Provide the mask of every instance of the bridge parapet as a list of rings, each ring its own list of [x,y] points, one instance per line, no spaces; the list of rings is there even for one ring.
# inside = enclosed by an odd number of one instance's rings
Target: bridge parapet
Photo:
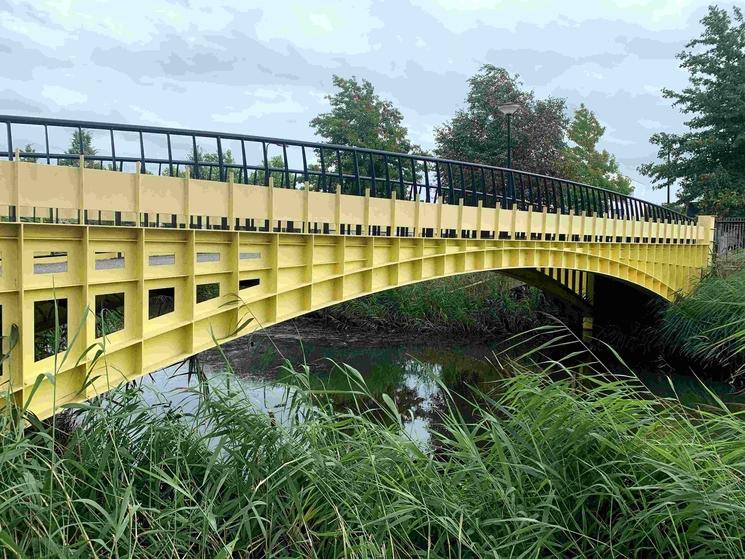
[[[418,200],[399,200],[395,190],[388,199],[371,197],[369,191],[362,197],[342,193],[340,184],[334,193],[239,184],[231,180],[224,182],[174,177],[108,171],[88,168],[82,155],[78,167],[38,165],[22,161],[0,161],[0,207],[6,207],[7,221],[69,224],[150,226],[178,229],[186,228],[278,232],[301,232],[410,237],[597,241],[623,243],[662,243],[685,244],[711,242],[712,231],[702,222],[686,222],[655,218],[615,218],[582,212],[550,213],[546,207],[539,213],[530,208],[521,211],[515,204],[509,209],[484,207],[480,199],[475,207],[466,205],[461,198],[457,204],[446,204],[441,196],[435,204]]]
[[[272,180],[277,187],[295,189],[300,184],[311,190],[333,193],[339,186],[344,194],[385,198],[396,192],[399,199],[433,202],[443,199],[452,206],[462,201],[465,206],[497,207],[562,214],[585,212],[599,217],[666,220],[675,223],[691,223],[692,219],[666,208],[632,197],[577,182],[473,162],[456,161],[422,155],[396,153],[364,148],[254,136],[180,129],[0,115],[0,122],[6,122],[7,146],[0,156],[10,160],[19,156],[28,161],[65,166],[79,165],[79,155],[85,155],[88,167],[118,171],[131,170],[138,163],[140,172],[149,175],[179,176],[189,172],[193,179],[227,181],[231,173],[236,183],[269,185]],[[73,133],[73,147],[80,150],[80,154],[53,148],[59,131]],[[14,146],[26,145],[32,148],[17,155]]]

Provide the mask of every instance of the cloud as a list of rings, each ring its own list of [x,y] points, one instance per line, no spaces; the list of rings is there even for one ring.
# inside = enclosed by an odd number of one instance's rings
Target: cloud
[[[45,105],[40,103],[35,102],[19,95],[13,90],[4,89],[6,90],[0,90],[0,107],[2,107],[3,112],[12,112],[22,114],[43,114],[45,110]]]
[[[270,90],[259,90],[246,94],[251,100],[247,106],[239,109],[233,106],[227,106],[224,111],[212,113],[212,119],[221,123],[242,124],[250,120],[276,114],[303,114],[307,108],[293,99],[293,95],[288,92],[276,93]]]
[[[45,84],[41,89],[42,96],[52,101],[56,104],[62,106],[67,106],[84,103],[88,100],[88,96],[83,93],[62,86]]]
[[[331,74],[365,78],[401,108],[413,140],[426,148],[432,147],[432,131],[464,104],[469,79],[484,62],[505,66],[540,96],[565,96],[571,108],[584,101],[609,128],[605,147],[617,154],[624,171],[636,178],[634,162],[654,159],[655,149],[646,140],[656,130],[678,131],[683,119],[660,94],[661,87],[682,88],[687,78],[673,57],[698,31],[698,22],[709,0],[607,0],[603,2],[573,2],[485,0],[332,0],[267,2],[258,0],[136,0],[110,3],[86,3],[85,8],[69,1],[16,0],[0,12],[0,104],[5,112],[216,129],[280,137],[311,138],[310,119],[329,106],[324,96],[332,90]]]
[[[51,68],[72,68],[73,64],[69,61],[51,56],[46,52],[50,49],[39,49],[12,39],[5,39],[0,46],[0,65],[3,69],[2,74],[20,79],[28,80],[41,77],[42,71]]]

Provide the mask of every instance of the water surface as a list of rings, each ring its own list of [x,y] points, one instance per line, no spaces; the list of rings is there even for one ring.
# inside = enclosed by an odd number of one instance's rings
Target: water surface
[[[506,373],[500,366],[504,361],[504,349],[510,341],[496,340],[486,343],[459,343],[456,339],[433,336],[422,338],[399,337],[382,340],[370,335],[357,333],[349,335],[315,329],[305,332],[287,326],[253,334],[224,345],[221,352],[212,349],[199,355],[199,363],[207,375],[224,374],[227,357],[244,392],[255,405],[280,417],[283,413],[284,398],[294,387],[284,365],[289,361],[297,371],[306,364],[311,372],[311,385],[315,388],[344,391],[350,388],[349,376],[342,371],[340,365],[345,364],[359,371],[373,397],[379,401],[384,393],[392,398],[405,421],[408,430],[416,438],[427,441],[432,429],[437,427],[438,411],[444,407],[445,390],[455,396],[462,413],[469,414],[468,406],[458,396],[468,397],[472,386],[484,388]],[[745,405],[745,398],[726,383],[707,381],[705,386],[694,376],[666,373],[636,364],[634,368],[638,377],[653,393],[667,397],[678,397],[685,405],[715,405],[713,395],[728,403]],[[152,377],[158,388],[168,390],[183,387],[188,377],[173,373],[184,368],[171,367]],[[338,395],[334,401],[341,405],[351,404]],[[171,403],[184,401],[175,391]],[[623,367],[617,366],[616,373],[628,373]]]

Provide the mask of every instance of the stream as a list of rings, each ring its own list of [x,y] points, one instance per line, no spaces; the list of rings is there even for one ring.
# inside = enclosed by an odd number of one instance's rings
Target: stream
[[[504,358],[503,349],[512,342],[506,338],[493,340],[487,343],[465,342],[433,334],[427,337],[388,336],[365,332],[343,332],[302,321],[291,321],[224,344],[221,352],[215,349],[204,352],[197,357],[206,376],[223,375],[227,358],[246,396],[258,407],[281,417],[283,413],[283,398],[294,383],[283,366],[286,359],[299,371],[305,363],[309,368],[312,388],[349,389],[348,375],[339,368],[341,364],[350,365],[362,375],[370,393],[377,399],[387,393],[395,402],[409,432],[414,438],[426,441],[437,422],[438,412],[443,406],[443,389],[458,396],[467,396],[468,386],[482,386],[503,376],[498,365]],[[707,379],[705,385],[694,376],[672,373],[663,374],[657,368],[638,364],[633,367],[637,376],[650,391],[660,396],[677,398],[687,406],[714,405],[710,392],[725,402],[739,407],[745,403],[745,394],[739,393],[727,383]],[[187,367],[183,364],[164,369],[148,377],[144,382],[157,389],[153,393],[166,394],[171,404],[188,405],[187,398],[180,389],[193,381],[185,374]],[[615,370],[616,373],[628,374],[627,370]]]

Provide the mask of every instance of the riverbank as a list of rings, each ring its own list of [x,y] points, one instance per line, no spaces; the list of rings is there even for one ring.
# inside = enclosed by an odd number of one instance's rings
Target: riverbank
[[[541,291],[496,272],[482,272],[449,277],[401,287],[367,296],[312,313],[307,319],[341,331],[354,330],[385,335],[390,332],[418,335],[432,333],[456,335],[464,339],[474,337],[486,338],[518,333],[551,322],[549,315],[561,315],[563,310],[553,301],[545,297]]]
[[[198,363],[208,374],[221,374],[228,360],[234,373],[245,385],[255,389],[257,403],[270,387],[274,396],[268,400],[276,404],[276,394],[284,381],[282,371],[287,362],[297,369],[307,366],[313,371],[314,386],[344,386],[344,379],[335,366],[343,362],[359,371],[376,397],[387,394],[400,406],[400,414],[421,419],[414,427],[426,438],[429,424],[440,403],[440,390],[430,382],[435,378],[454,394],[467,391],[469,385],[480,386],[500,378],[504,361],[537,351],[545,344],[550,344],[544,358],[560,360],[573,351],[565,347],[550,347],[553,336],[571,340],[572,333],[557,323],[521,334],[485,337],[459,337],[431,332],[367,331],[349,328],[339,330],[321,321],[302,318],[286,322],[223,345],[220,350],[210,350],[198,356]],[[650,391],[661,397],[677,397],[687,406],[716,405],[711,395],[739,409],[745,403],[745,395],[740,394],[727,382],[708,378],[703,384],[701,375],[692,374],[690,364],[677,370],[663,360],[618,358],[614,351],[601,344],[594,344],[595,353],[611,371],[623,375],[631,368]]]
[[[714,375],[739,383],[745,366],[745,249],[718,256],[712,267],[692,293],[673,304],[664,313],[661,321],[660,338],[663,344],[686,359],[703,364]]]

